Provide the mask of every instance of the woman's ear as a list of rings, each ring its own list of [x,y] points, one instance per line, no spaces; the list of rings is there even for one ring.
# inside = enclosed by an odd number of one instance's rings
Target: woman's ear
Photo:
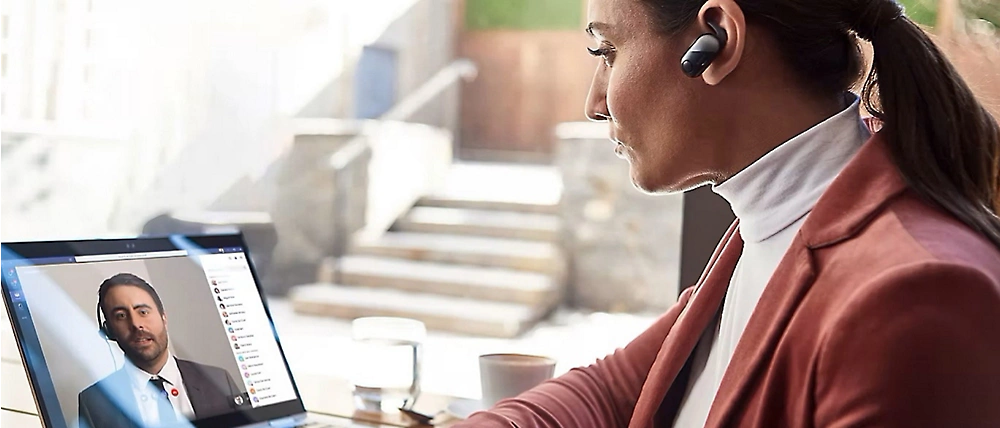
[[[745,43],[746,29],[746,23],[742,10],[734,0],[709,0],[702,6],[698,16],[698,24],[710,32],[710,27],[704,23],[710,21],[715,23],[727,32],[726,44],[702,75],[703,80],[710,85],[718,85],[736,68],[742,58]]]

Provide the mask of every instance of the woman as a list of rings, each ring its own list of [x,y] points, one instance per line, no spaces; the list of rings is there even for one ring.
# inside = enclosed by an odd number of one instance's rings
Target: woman
[[[1000,130],[928,37],[890,0],[590,0],[588,29],[598,46],[590,51],[600,58],[586,107],[590,119],[607,122],[618,154],[629,162],[633,183],[645,192],[677,192],[707,184],[729,201],[738,219],[724,238],[700,281],[681,295],[678,303],[628,346],[586,368],[577,369],[475,415],[459,426],[492,427],[569,427],[1000,426],[1000,190]],[[872,42],[875,66],[865,81],[862,99],[846,91],[864,75],[857,37]],[[861,101],[878,120],[861,120]]]

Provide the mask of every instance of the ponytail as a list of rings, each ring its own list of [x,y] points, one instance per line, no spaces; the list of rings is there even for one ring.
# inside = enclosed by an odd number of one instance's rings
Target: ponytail
[[[909,186],[924,199],[941,207],[1000,247],[1000,131],[996,121],[977,100],[954,68],[925,33],[903,14],[902,8],[893,0],[737,0],[748,22],[764,27],[772,33],[784,57],[806,85],[818,93],[832,95],[845,91],[862,76],[860,51],[855,35],[872,43],[875,60],[861,92],[867,110],[883,123],[880,132],[886,141],[894,163]],[[653,19],[654,27],[664,34],[677,34],[692,23],[705,0],[642,0]]]
[[[1000,150],[1000,129],[996,121],[978,101],[958,73],[925,32],[904,15],[899,5],[890,0],[854,0],[863,7],[852,15],[857,17],[850,26],[859,37],[871,41],[875,59],[863,88],[862,97],[867,109],[882,122],[881,134],[885,137],[892,159],[909,185],[922,197],[938,205],[1000,247]]]

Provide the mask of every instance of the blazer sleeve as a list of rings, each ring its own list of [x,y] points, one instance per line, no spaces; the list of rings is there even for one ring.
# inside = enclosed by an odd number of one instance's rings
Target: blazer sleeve
[[[984,273],[971,267],[930,262],[897,269],[879,277],[871,287],[863,287],[845,305],[841,314],[825,332],[815,363],[815,426],[820,427],[919,427],[927,426],[996,427],[1000,425],[1000,285]]]
[[[492,409],[474,414],[468,419],[452,426],[456,427],[519,428],[536,427],[552,428],[559,427],[619,427],[628,425],[647,375],[663,342],[693,290],[692,286],[684,292],[678,302],[657,320],[654,324],[623,348],[585,368],[575,368],[562,376],[548,381],[516,397],[500,401]]]

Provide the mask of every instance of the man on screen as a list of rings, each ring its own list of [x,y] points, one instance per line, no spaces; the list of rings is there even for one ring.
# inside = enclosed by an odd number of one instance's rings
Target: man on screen
[[[98,293],[98,309],[106,320],[100,327],[108,340],[115,341],[127,358],[123,367],[87,388],[79,394],[79,415],[81,428],[108,428],[167,425],[188,420],[200,419],[230,412],[245,403],[241,392],[226,370],[173,357],[168,348],[167,317],[159,296],[148,282],[133,274],[121,273],[105,280],[100,286]]]

